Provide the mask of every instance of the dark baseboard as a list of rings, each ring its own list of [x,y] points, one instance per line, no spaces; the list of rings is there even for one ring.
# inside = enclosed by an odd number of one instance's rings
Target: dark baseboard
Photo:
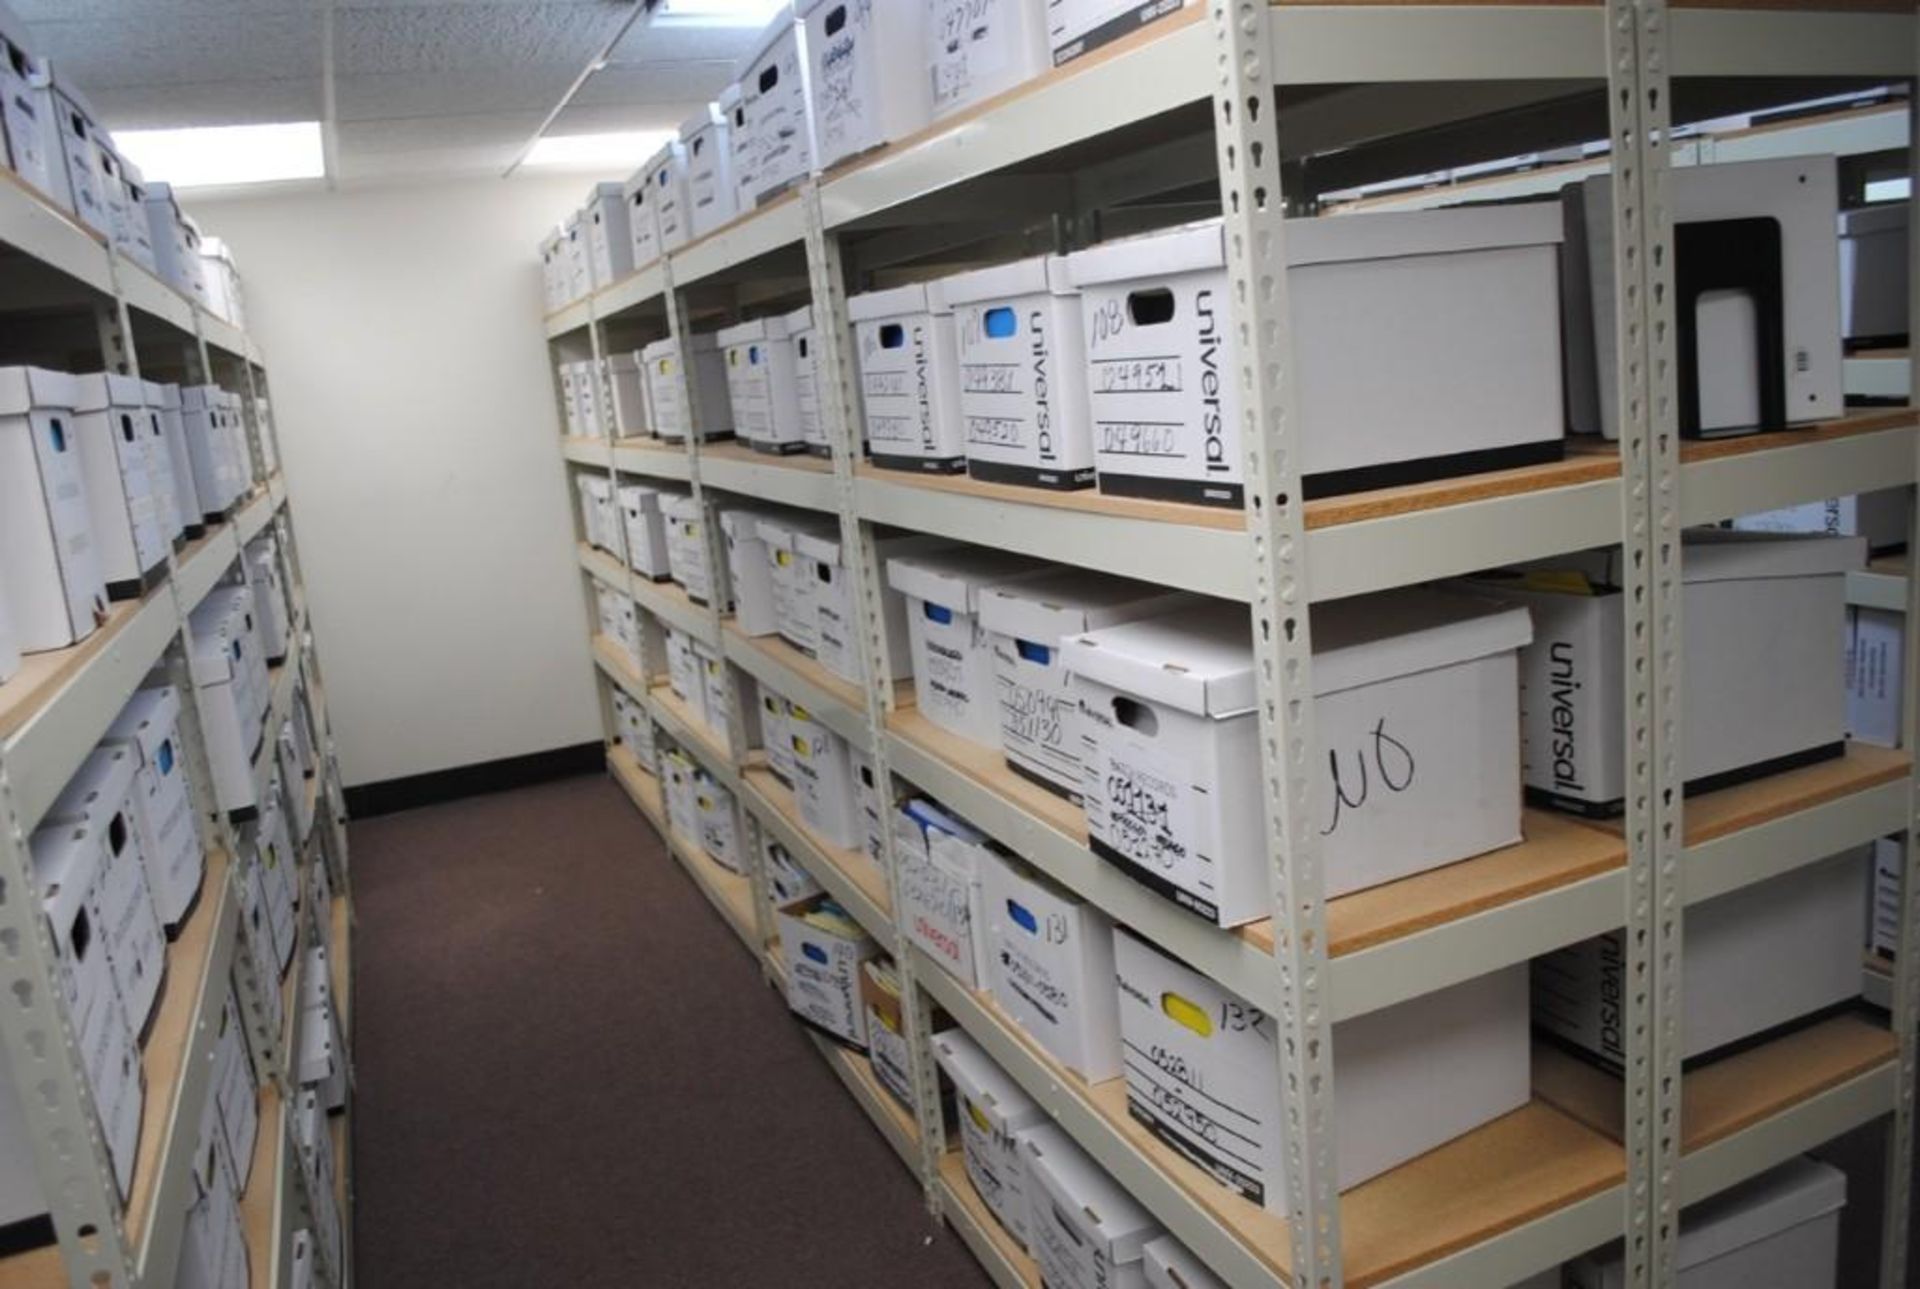
[[[606,770],[605,744],[595,741],[514,757],[349,787],[343,792],[349,817],[363,819],[409,809]]]

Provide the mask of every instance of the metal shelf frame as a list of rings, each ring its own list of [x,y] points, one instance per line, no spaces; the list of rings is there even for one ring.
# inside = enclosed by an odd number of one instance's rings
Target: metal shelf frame
[[[1208,0],[952,121],[842,166],[545,319],[550,348],[561,358],[599,357],[640,330],[684,340],[692,315],[752,316],[776,307],[794,251],[802,251],[817,324],[822,417],[833,446],[830,470],[688,442],[565,440],[561,452],[575,468],[687,480],[711,511],[712,490],[837,513],[862,627],[859,701],[735,629],[720,611],[638,580],[605,555],[581,559],[590,577],[625,587],[652,616],[722,647],[738,712],[746,677],[800,702],[872,760],[888,811],[897,792],[927,791],[1057,880],[1272,1014],[1289,1137],[1291,1283],[1345,1284],[1333,1136],[1332,1025],[1624,925],[1630,944],[1622,1181],[1522,1225],[1392,1276],[1389,1285],[1465,1289],[1516,1281],[1609,1240],[1624,1239],[1633,1289],[1673,1284],[1680,1208],[1857,1124],[1892,1112],[1882,1289],[1904,1284],[1920,988],[1920,800],[1913,767],[1692,842],[1680,778],[1681,528],[1779,505],[1920,480],[1920,430],[1911,411],[1868,412],[1839,425],[1702,449],[1677,435],[1669,169],[1783,145],[1674,138],[1670,103],[1681,78],[1912,78],[1920,64],[1920,22],[1912,12],[1670,7],[1665,0],[1608,0],[1596,5],[1269,5],[1259,0]],[[1618,405],[1625,410],[1617,454],[1575,463],[1542,486],[1499,487],[1396,507],[1301,502],[1286,292],[1283,147],[1328,152],[1423,127],[1443,97],[1469,82],[1492,87],[1470,101],[1548,110],[1570,83],[1602,91],[1613,174]],[[862,466],[845,302],[865,238],[918,236],[943,220],[973,229],[997,201],[1016,219],[1064,202],[1059,244],[1074,244],[1088,208],[1150,194],[1139,168],[1189,163],[1163,147],[1150,162],[1129,155],[1141,126],[1207,112],[1211,166],[1226,223],[1247,432],[1249,509],[1239,517],[926,481]],[[1332,956],[1304,764],[1313,745],[1309,604],[1617,542],[1626,552],[1629,798],[1617,865],[1551,889]],[[985,544],[1247,603],[1255,632],[1275,949],[1204,926],[1094,859],[1083,843],[921,737],[890,682],[872,530],[880,524]],[[1890,982],[1899,1058],[1699,1150],[1681,1153],[1679,1014],[1686,907],[1876,836],[1909,838],[1900,966]],[[1034,1282],[965,1202],[947,1147],[927,1045],[930,1003],[942,1005],[1174,1233],[1235,1287],[1283,1281],[968,992],[915,950],[895,923],[922,1133],[915,1165],[931,1210],[946,1214],[1003,1286]],[[761,944],[769,940],[761,841],[779,840],[870,928],[898,915],[862,892],[757,784],[765,769],[737,763]],[[1920,588],[1878,571],[1849,579],[1854,602],[1920,612]],[[1906,726],[1912,747],[1920,661],[1908,650]],[[1855,130],[1871,142],[1901,133],[1878,116]],[[634,685],[602,656],[603,692]],[[1317,106],[1282,90],[1341,85]],[[1128,140],[1115,157],[1086,159],[1108,135]]]
[[[264,360],[251,338],[132,263],[5,171],[0,171],[0,241],[10,252],[0,278],[18,273],[33,281],[18,305],[40,313],[85,316],[96,335],[98,366],[138,378],[143,363],[180,370],[189,382],[215,382],[244,396],[252,490],[221,523],[169,554],[164,573],[142,599],[115,605],[105,625],[72,649],[28,657],[28,668],[0,691],[0,769],[0,886],[18,896],[0,902],[0,926],[13,946],[0,974],[22,1005],[0,1013],[0,1050],[18,1087],[45,1090],[25,1103],[34,1161],[51,1208],[58,1248],[21,1256],[59,1268],[61,1282],[83,1289],[171,1289],[192,1194],[191,1158],[210,1075],[209,1055],[230,981],[237,993],[253,1050],[261,1053],[262,1135],[284,1130],[281,1035],[266,1032],[267,994],[281,983],[262,979],[238,909],[250,853],[236,827],[218,810],[200,716],[200,695],[186,658],[188,615],[215,586],[240,576],[236,564],[246,543],[271,527],[286,538],[293,634],[302,647],[275,675],[269,720],[284,721],[304,676],[320,744],[324,795],[339,800],[338,774],[308,635],[304,591],[290,524],[287,487],[253,403],[265,390]],[[182,696],[179,747],[210,858],[194,920],[204,928],[168,946],[168,997],[179,1005],[177,1071],[145,1088],[149,1117],[134,1189],[138,1213],[131,1215],[119,1197],[58,981],[59,969],[33,877],[29,839],[51,804],[136,690],[153,683],[172,684]],[[253,1252],[272,1289],[288,1283],[282,1248]],[[272,771],[277,723],[268,732],[254,770],[262,787]],[[344,812],[329,805],[330,830],[344,858]],[[272,1190],[276,1223],[283,1218],[279,1178],[254,1178]]]

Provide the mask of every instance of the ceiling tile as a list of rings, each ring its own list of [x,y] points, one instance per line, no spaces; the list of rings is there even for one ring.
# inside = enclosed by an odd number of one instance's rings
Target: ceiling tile
[[[438,4],[389,8],[342,8],[336,14],[335,68],[338,74],[401,73],[416,71],[506,70],[541,65],[568,65],[579,71],[600,51],[626,11],[624,6],[541,3],[501,4]]]
[[[676,25],[658,26],[647,23],[636,23],[619,42],[608,61],[615,63],[719,60],[731,65],[740,61],[755,44],[759,35],[757,29],[721,26]]]
[[[464,116],[415,117],[339,123],[335,132],[340,150],[364,153],[425,151],[438,147],[453,149],[490,146],[507,146],[511,154],[526,144],[545,116],[543,112]]]
[[[87,95],[103,123],[111,130],[265,123],[320,119],[323,112],[323,87],[318,76],[306,79],[217,81],[182,84],[91,88]]]
[[[557,116],[548,133],[558,135],[664,130],[675,130],[699,109],[698,103],[650,105],[641,104],[588,106],[570,105]]]
[[[88,91],[147,84],[181,84],[238,77],[268,81],[317,75],[322,63],[322,22],[318,12],[259,12],[236,21],[209,17],[172,17],[142,10],[112,21],[61,20],[34,24],[45,53]]]
[[[504,112],[549,110],[559,101],[579,72],[573,67],[557,66],[497,71],[451,71],[345,75],[335,77],[337,119],[351,121],[396,117],[483,114]]]
[[[574,100],[578,104],[592,106],[631,104],[703,103],[717,97],[729,78],[729,65],[721,63],[657,64],[633,66],[609,66],[590,77]]]

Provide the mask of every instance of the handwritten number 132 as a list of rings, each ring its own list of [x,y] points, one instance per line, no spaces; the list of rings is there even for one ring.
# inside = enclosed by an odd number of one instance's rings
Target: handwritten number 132
[[[1350,786],[1343,776],[1341,756],[1338,750],[1328,750],[1328,761],[1335,797],[1331,819],[1321,833],[1324,837],[1335,832],[1346,809],[1358,810],[1366,804],[1375,780],[1388,791],[1396,794],[1407,790],[1413,783],[1416,772],[1415,758],[1407,746],[1386,732],[1383,717],[1372,729],[1369,746],[1355,752],[1352,763],[1357,769],[1357,785]]]

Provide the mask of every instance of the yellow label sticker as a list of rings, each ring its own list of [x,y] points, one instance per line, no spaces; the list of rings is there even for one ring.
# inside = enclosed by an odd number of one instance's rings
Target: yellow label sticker
[[[991,1122],[972,1100],[967,1100],[966,1107],[969,1117],[982,1132],[989,1133],[993,1131]]]
[[[1161,1006],[1166,1015],[1177,1023],[1203,1037],[1210,1037],[1214,1030],[1207,1010],[1180,995],[1169,992],[1162,995]]]

